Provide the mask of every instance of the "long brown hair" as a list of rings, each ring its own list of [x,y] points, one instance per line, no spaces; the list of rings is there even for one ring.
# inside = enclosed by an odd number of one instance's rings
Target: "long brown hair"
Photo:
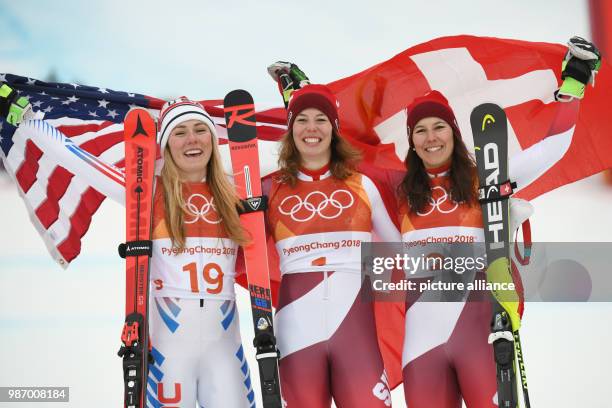
[[[215,207],[223,222],[219,226],[223,225],[230,239],[243,246],[250,241],[240,223],[237,207],[241,205],[233,187],[229,182],[223,169],[216,139],[213,137],[211,157],[207,165],[206,179],[214,199]],[[161,178],[164,189],[165,220],[173,247],[184,250],[185,244],[184,215],[187,210],[183,194],[183,183],[180,178],[179,170],[174,161],[168,147],[164,151],[164,165],[161,171]]]
[[[336,178],[343,180],[353,174],[358,163],[361,158],[361,153],[356,149],[347,141],[334,129],[332,129],[331,143],[330,145],[331,153],[329,166],[331,174]],[[293,134],[293,130],[289,129],[287,133],[282,138],[278,162],[282,181],[287,183],[292,187],[296,185],[298,171],[301,164],[301,156],[295,144]]]
[[[450,186],[449,193],[452,200],[459,203],[463,202],[472,205],[477,203],[477,194],[478,178],[476,165],[462,140],[453,129],[453,138],[454,144],[449,172]],[[406,199],[412,212],[423,211],[425,206],[431,198],[431,191],[430,178],[421,159],[411,146],[404,162],[407,171],[402,181],[398,187],[398,193],[401,199]]]

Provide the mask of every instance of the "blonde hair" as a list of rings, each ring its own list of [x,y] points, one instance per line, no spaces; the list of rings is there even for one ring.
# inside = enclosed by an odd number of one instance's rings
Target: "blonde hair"
[[[237,207],[243,208],[233,187],[227,179],[222,166],[216,138],[212,136],[212,151],[207,167],[206,178],[215,202],[215,207],[223,222],[219,224],[219,228],[224,228],[230,239],[241,245],[245,245],[250,241],[240,223]],[[165,220],[173,247],[184,250],[185,244],[184,215],[187,210],[183,194],[183,183],[180,178],[179,170],[174,161],[168,147],[163,151],[164,163],[161,173],[161,179],[164,190]]]
[[[356,149],[347,141],[333,128],[330,147],[331,153],[329,166],[331,174],[337,179],[344,180],[354,173],[357,164],[361,158],[361,153]],[[280,170],[280,177],[281,181],[286,182],[292,187],[296,184],[298,171],[301,164],[301,155],[297,148],[294,141],[292,128],[282,138],[278,162]]]

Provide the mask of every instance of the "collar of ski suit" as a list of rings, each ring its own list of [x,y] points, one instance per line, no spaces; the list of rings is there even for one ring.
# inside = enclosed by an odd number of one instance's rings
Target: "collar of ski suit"
[[[298,179],[306,181],[316,181],[324,179],[332,175],[329,169],[329,163],[318,169],[313,170],[304,168],[305,167],[300,167],[298,174]]]
[[[434,178],[448,175],[450,167],[450,163],[448,163],[438,167],[426,169],[426,171],[428,174],[430,178]]]

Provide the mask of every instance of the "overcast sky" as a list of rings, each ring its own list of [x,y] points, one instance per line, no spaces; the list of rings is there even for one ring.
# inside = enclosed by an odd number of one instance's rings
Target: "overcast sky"
[[[199,99],[222,98],[231,89],[244,88],[253,92],[257,103],[281,104],[274,83],[267,76],[266,65],[279,59],[294,61],[316,82],[329,82],[355,73],[391,57],[409,47],[441,36],[469,34],[563,43],[574,34],[590,37],[587,0],[441,1],[405,0],[401,1],[319,0],[297,1],[279,0],[245,1],[178,0],[172,1],[84,1],[80,0],[42,1],[23,0],[19,2],[0,0],[0,72],[9,72],[44,80],[52,69],[60,80],[166,97],[185,95]]]

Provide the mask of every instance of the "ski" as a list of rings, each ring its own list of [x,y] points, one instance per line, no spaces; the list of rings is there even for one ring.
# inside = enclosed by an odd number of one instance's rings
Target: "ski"
[[[509,200],[514,185],[509,181],[508,166],[508,148],[507,119],[504,110],[498,105],[488,103],[477,106],[472,112],[470,119],[474,141],[476,161],[480,186],[479,195],[483,217],[487,264],[487,280],[491,282],[513,283],[510,261]],[[517,408],[518,402],[516,370],[517,366],[516,359],[520,370],[525,406],[530,407],[519,332],[520,324],[520,316],[517,312],[519,301],[516,291],[492,291],[492,305],[493,313],[489,343],[493,345],[493,349],[496,366],[498,391],[498,407],[503,408]]]
[[[235,183],[238,195],[242,201],[244,208],[240,216],[241,222],[251,238],[251,243],[243,248],[250,296],[255,335],[253,343],[256,348],[256,358],[258,362],[263,404],[264,408],[281,408],[281,399],[278,366],[278,352],[273,327],[271,296],[264,217],[267,201],[262,195],[255,115],[253,99],[249,93],[243,90],[235,90],[226,95],[224,102],[224,111]]]
[[[145,408],[148,367],[150,359],[148,320],[149,274],[150,258],[152,254],[151,230],[153,199],[154,169],[156,154],[156,125],[154,120],[145,109],[137,108],[129,111],[124,120],[126,217],[126,243],[119,245],[119,253],[126,261],[126,315],[121,337],[122,345],[118,353],[123,360],[124,388],[124,408]]]

